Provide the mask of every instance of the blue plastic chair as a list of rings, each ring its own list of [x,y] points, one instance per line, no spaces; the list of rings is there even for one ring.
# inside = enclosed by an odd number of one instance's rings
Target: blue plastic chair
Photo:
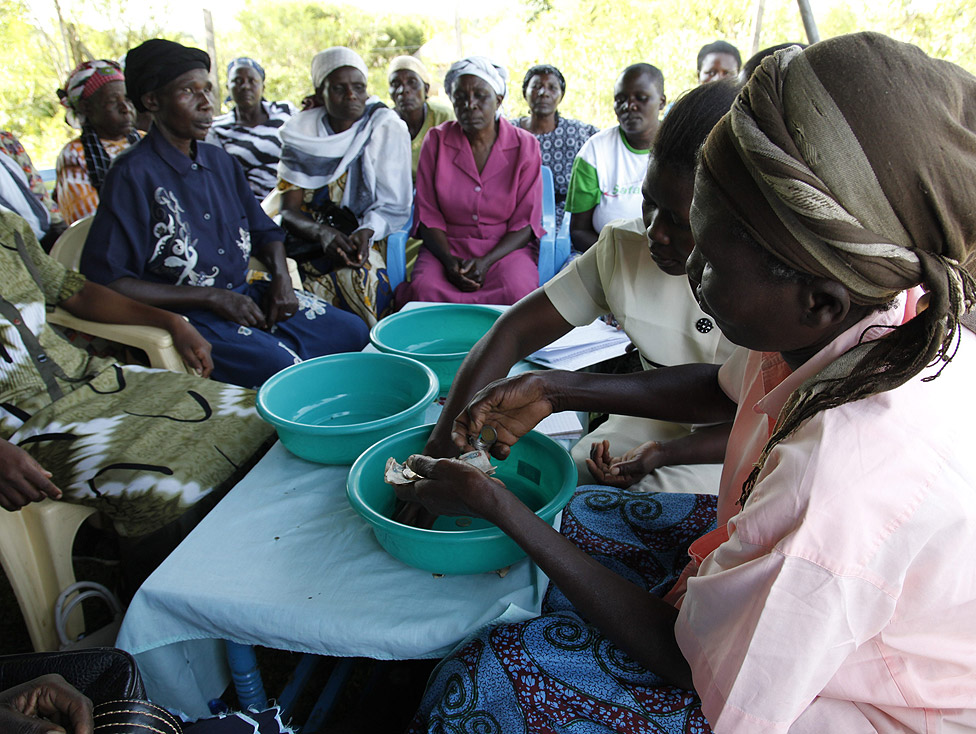
[[[413,227],[414,217],[414,208],[412,207],[409,219],[405,225],[400,229],[388,236],[387,240],[386,261],[387,274],[392,288],[394,288],[406,279],[406,258],[405,247],[409,234]]]
[[[554,182],[551,169],[543,165],[541,169],[543,188],[542,205],[543,203],[542,226],[546,233],[541,237],[539,245],[539,285],[543,284],[553,277],[568,261],[570,252],[568,217],[564,217],[564,225],[557,233]],[[387,238],[386,264],[388,277],[393,288],[406,279],[406,263],[405,246],[414,221],[413,209],[407,224]]]

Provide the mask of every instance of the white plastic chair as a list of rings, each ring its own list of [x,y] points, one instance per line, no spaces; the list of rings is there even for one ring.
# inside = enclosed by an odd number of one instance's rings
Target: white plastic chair
[[[75,536],[80,526],[95,510],[89,507],[47,499],[42,502],[30,504],[17,512],[0,511],[0,562],[15,594],[35,651],[50,651],[59,649],[59,641],[55,621],[55,605],[60,593],[76,582],[72,562],[72,548]],[[69,617],[66,631],[73,639],[83,631],[83,621],[80,610],[76,607]]]
[[[136,325],[110,324],[78,318],[57,306],[47,317],[50,323],[139,349],[147,353],[151,367],[180,372],[189,371],[175,347],[169,332],[161,328]],[[78,270],[81,256],[92,220],[91,215],[75,222],[56,240],[50,255],[71,270]]]
[[[48,322],[144,351],[152,367],[177,372],[190,372],[173,343],[170,333],[164,329],[150,326],[102,323],[79,318],[56,306],[53,312],[48,314]],[[69,269],[78,270],[82,251],[85,245],[93,217],[89,216],[75,222],[60,236],[49,254]],[[295,260],[287,259],[288,270],[294,289],[302,290],[301,278]],[[251,271],[266,272],[264,264],[256,258],[252,257],[249,264]]]

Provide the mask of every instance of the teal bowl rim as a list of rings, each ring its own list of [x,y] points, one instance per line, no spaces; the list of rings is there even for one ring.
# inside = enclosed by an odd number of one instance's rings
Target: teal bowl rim
[[[474,541],[510,537],[496,526],[474,530],[438,530],[418,528],[402,524],[386,517],[367,505],[359,496],[352,493],[353,477],[361,475],[363,471],[362,465],[374,453],[378,453],[381,444],[385,444],[406,433],[426,431],[429,435],[435,424],[431,423],[402,430],[378,441],[360,454],[352,466],[347,477],[346,490],[347,499],[354,510],[370,524],[384,529],[401,536],[416,533],[418,537],[443,538],[448,536],[465,538]],[[577,488],[574,478],[572,486],[562,489],[548,502],[534,513],[540,517],[557,505],[553,516],[568,503]],[[575,477],[576,469],[573,457],[552,438],[538,431],[530,431],[535,438],[540,438],[560,449],[564,455],[567,471]]]
[[[313,358],[288,367],[272,376],[259,388],[255,402],[256,410],[264,420],[276,427],[295,431],[307,435],[319,436],[339,433],[345,435],[363,433],[381,429],[401,421],[406,417],[421,410],[425,410],[437,399],[439,392],[439,381],[434,371],[427,365],[409,356],[386,353],[354,352],[346,352]],[[406,366],[416,366],[426,375],[428,382],[427,389],[422,398],[409,407],[397,413],[380,419],[356,424],[334,425],[314,425],[285,419],[271,412],[265,404],[266,392],[290,373],[301,371],[311,365],[325,361],[340,362],[349,359],[352,355],[358,360],[398,360]]]
[[[421,358],[429,362],[454,360],[467,355],[469,351],[436,353],[425,353],[421,355],[384,344],[375,336],[385,328],[394,328],[398,322],[404,321],[412,315],[437,310],[466,310],[492,314],[497,319],[504,311],[492,306],[483,304],[467,304],[435,303],[421,307],[396,313],[386,317],[378,322],[371,328],[369,336],[370,342],[374,347],[384,353],[398,355],[416,359]]]

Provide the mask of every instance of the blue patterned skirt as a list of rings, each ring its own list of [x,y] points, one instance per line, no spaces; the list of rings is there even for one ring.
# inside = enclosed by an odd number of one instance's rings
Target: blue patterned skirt
[[[489,627],[463,643],[437,667],[409,732],[492,734],[598,734],[633,732],[708,734],[711,730],[694,692],[670,686],[629,657],[580,616],[558,589],[550,585],[541,616],[527,622]],[[564,511],[561,532],[604,565],[658,596],[668,590],[686,564],[689,544],[715,527],[716,497],[707,495],[673,494],[645,494],[597,486],[580,488]]]

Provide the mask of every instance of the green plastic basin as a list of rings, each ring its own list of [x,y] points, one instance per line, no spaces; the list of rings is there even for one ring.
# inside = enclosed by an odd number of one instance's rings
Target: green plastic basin
[[[311,359],[289,367],[271,377],[258,391],[256,406],[261,417],[274,426],[283,445],[298,457],[324,464],[350,464],[368,447],[389,435],[424,422],[425,412],[437,397],[438,380],[430,368],[413,359],[390,354],[364,353],[343,353]]]
[[[414,358],[431,367],[438,377],[441,397],[447,395],[455,375],[463,360],[473,346],[491,327],[500,315],[500,311],[489,306],[470,304],[428,304],[423,306],[391,315],[381,320],[370,331],[370,341],[379,351]]]
[[[483,520],[441,516],[431,530],[410,527],[391,520],[396,499],[393,487],[384,481],[385,463],[390,456],[402,462],[412,453],[421,453],[433,426],[427,425],[405,430],[382,440],[365,451],[352,466],[347,482],[347,496],[352,506],[372,527],[378,543],[392,555],[408,565],[438,574],[468,574],[492,571],[506,567],[525,557],[525,552],[497,527]],[[498,467],[494,476],[502,481],[545,521],[551,523],[572,496],[577,484],[577,470],[569,453],[552,439],[540,433],[530,432],[513,447],[510,457],[504,461],[491,460]]]

